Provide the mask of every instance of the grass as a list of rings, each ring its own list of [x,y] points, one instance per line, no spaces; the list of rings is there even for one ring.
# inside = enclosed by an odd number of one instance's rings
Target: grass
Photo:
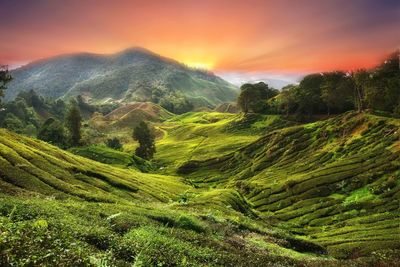
[[[223,188],[236,188],[243,196],[246,201],[256,212],[272,221],[277,225],[304,235],[311,235],[314,241],[327,247],[332,256],[341,257],[365,256],[379,248],[399,249],[400,232],[398,223],[394,223],[392,218],[398,216],[400,204],[399,199],[400,190],[399,183],[400,153],[391,147],[399,141],[398,120],[366,114],[349,113],[323,121],[280,129],[271,132],[256,141],[233,152],[191,165],[191,173],[182,174],[193,183],[201,187],[212,186]],[[367,218],[371,216],[377,216],[373,224],[354,220],[358,218]],[[339,233],[344,226],[351,234]],[[386,218],[387,215],[392,216],[389,222]],[[327,233],[330,237],[322,237]]]
[[[158,127],[164,132],[163,137],[156,142],[157,152],[155,156],[155,160],[162,168],[162,173],[174,173],[180,165],[189,160],[203,160],[232,152],[256,140],[271,129],[279,127],[283,127],[292,123],[283,120],[277,116],[266,116],[259,115],[255,118],[250,115],[246,117],[236,114],[212,112],[190,112],[185,114],[173,117]]]
[[[379,266],[396,266],[399,262],[398,256],[400,235],[398,222],[400,189],[400,151],[395,148],[399,139],[398,120],[366,114],[349,113],[314,123],[298,125],[277,116],[264,116],[198,112],[175,116],[165,122],[155,124],[160,134],[157,140],[157,155],[151,163],[142,161],[126,152],[134,143],[127,144],[124,151],[116,151],[100,145],[75,148],[68,152],[43,142],[0,129],[0,265],[118,266]],[[181,166],[188,166],[180,176],[175,176]],[[149,173],[143,173],[143,165]]]

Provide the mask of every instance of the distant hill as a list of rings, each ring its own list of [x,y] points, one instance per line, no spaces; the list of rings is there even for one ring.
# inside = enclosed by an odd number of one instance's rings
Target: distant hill
[[[102,103],[112,101],[124,102],[139,101],[151,101],[157,103],[166,99],[175,99],[182,96],[189,100],[195,107],[202,106],[213,107],[220,103],[234,100],[238,91],[236,87],[217,76],[209,72],[193,69],[175,61],[158,55],[142,48],[131,48],[115,54],[105,55],[86,53],[63,55],[36,61],[12,71],[13,80],[6,91],[6,100],[13,100],[19,92],[33,90],[46,97],[59,98],[67,98],[82,95],[91,102]]]
[[[93,116],[90,121],[96,128],[101,129],[106,129],[111,127],[122,128],[127,127],[131,128],[136,125],[143,120],[147,121],[156,122],[160,122],[170,118],[174,115],[160,106],[156,104],[149,102],[134,102],[122,106],[114,110],[108,114],[104,116],[102,114],[98,113]]]

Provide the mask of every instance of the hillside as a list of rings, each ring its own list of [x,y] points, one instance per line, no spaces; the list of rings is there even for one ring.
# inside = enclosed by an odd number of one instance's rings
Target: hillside
[[[156,128],[163,132],[162,137],[157,140],[156,145],[157,150],[154,161],[161,167],[163,173],[173,174],[180,165],[189,160],[203,160],[234,151],[256,140],[264,134],[275,129],[289,126],[295,123],[283,119],[279,116],[271,116],[251,114],[245,116],[238,114],[211,112],[192,112],[173,117],[159,125]]]
[[[133,264],[189,266],[397,266],[400,233],[398,228],[400,180],[399,120],[364,114],[349,113],[326,120],[300,125],[285,120],[279,116],[261,115],[242,115],[200,112],[175,116],[157,125],[164,134],[157,142],[158,151],[153,164],[167,168],[158,172],[173,174],[177,170],[184,177],[142,173],[126,152],[120,152],[98,146],[72,149],[74,153],[110,164],[104,164],[72,154],[43,142],[0,129],[0,231],[1,265],[19,264],[38,265],[55,263],[70,266],[84,265],[129,266]]]
[[[137,171],[116,168],[80,157],[76,156],[43,142],[25,137],[0,129],[0,178],[2,192],[17,194],[30,194],[37,193],[45,195],[51,195],[59,200],[69,198],[103,202],[114,202],[143,200],[158,200],[167,201],[188,189],[177,177],[160,176],[141,173]]]
[[[90,119],[90,123],[96,128],[104,130],[109,130],[115,128],[121,129],[122,128],[127,128],[131,129],[135,126],[142,121],[157,122],[161,122],[173,116],[174,115],[160,106],[150,102],[134,102],[132,103],[128,103],[120,107],[105,115],[100,114],[96,114]]]
[[[7,101],[15,98],[19,92],[33,89],[40,95],[53,98],[66,98],[83,95],[92,102],[120,101],[124,102],[139,101],[149,101],[158,102],[160,97],[168,97],[182,94],[196,106],[214,106],[222,102],[234,100],[237,94],[237,88],[211,73],[189,68],[175,61],[160,56],[142,48],[131,48],[115,54],[107,55],[84,53],[58,56],[33,62],[11,72],[13,79],[9,84],[5,96]]]
[[[399,249],[400,231],[399,227],[400,197],[400,120],[351,112],[327,120],[275,130],[246,146],[230,153],[202,161],[192,160],[181,166],[178,171],[193,183],[201,187],[234,188],[240,191],[251,206],[274,224],[304,236],[326,247],[331,255],[341,258],[365,256],[373,251],[386,248]]]
[[[0,222],[0,266],[20,265],[105,266],[129,266],[133,264],[156,265],[163,262],[175,266],[243,266],[244,261],[254,266],[276,264],[280,266],[302,266],[307,262],[317,265],[324,261],[335,264],[335,260],[323,258],[324,249],[309,241],[294,237],[284,231],[272,228],[255,217],[247,217],[243,212],[251,212],[242,198],[235,190],[202,191],[191,188],[179,177],[144,174],[134,170],[121,169],[79,157],[43,142],[0,129]]]

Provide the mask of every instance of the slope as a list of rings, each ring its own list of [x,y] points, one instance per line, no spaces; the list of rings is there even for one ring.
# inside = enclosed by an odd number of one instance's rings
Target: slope
[[[103,131],[108,131],[111,129],[116,129],[127,128],[131,129],[142,121],[156,122],[160,122],[172,117],[174,115],[160,106],[156,104],[149,102],[133,102],[124,105],[114,110],[108,114],[104,116],[101,114],[97,114],[90,119],[90,122],[94,127]]]
[[[174,173],[180,165],[189,160],[202,160],[231,152],[236,150],[256,140],[264,134],[272,130],[293,125],[294,123],[283,119],[279,116],[271,116],[252,114],[244,115],[214,112],[190,112],[170,118],[157,126],[158,129],[163,132],[162,138],[158,139],[156,143],[157,151],[155,155],[155,160],[162,169],[163,173]]]
[[[188,189],[186,185],[182,183],[178,177],[144,174],[137,171],[117,168],[79,157],[43,142],[18,135],[0,128],[0,180],[2,191],[26,194],[40,194],[62,199],[73,198],[99,202],[110,202],[154,200],[165,201],[175,197],[180,193]]]
[[[328,252],[337,257],[356,257],[380,249],[391,248],[400,249],[400,230],[399,226],[400,196],[400,141],[399,120],[365,114],[359,114],[350,112],[324,121],[281,129],[271,132],[258,140],[232,153],[203,161],[189,161],[179,169],[180,173],[187,174],[187,179],[199,186],[207,186],[213,185],[219,188],[237,188],[245,197],[246,201],[263,216],[276,224],[308,237],[318,243],[328,247]]]
[[[237,88],[211,73],[203,71],[191,69],[175,61],[160,56],[142,48],[131,48],[115,54],[107,55],[84,53],[79,54],[63,55],[34,62],[10,72],[14,79],[10,83],[6,92],[6,100],[13,100],[19,92],[33,89],[40,95],[53,98],[67,98],[79,95],[83,95],[93,102],[124,101],[152,101],[156,97],[180,94],[184,95],[196,106],[214,106],[219,103],[234,100],[237,94]]]
[[[95,266],[129,266],[140,264],[147,266],[241,266],[245,263],[254,266],[272,265],[283,266],[302,266],[308,262],[318,265],[325,262],[336,263],[334,259],[324,257],[325,249],[309,241],[293,237],[281,230],[274,230],[267,224],[258,219],[244,216],[239,210],[247,209],[246,204],[235,190],[204,191],[191,189],[177,177],[141,173],[95,162],[69,153],[46,143],[0,129],[0,266],[22,265]],[[186,196],[191,194],[197,195],[189,204]],[[227,202],[234,207],[229,208]]]

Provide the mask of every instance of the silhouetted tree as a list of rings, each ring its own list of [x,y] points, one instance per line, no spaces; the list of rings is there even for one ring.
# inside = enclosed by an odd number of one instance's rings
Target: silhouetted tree
[[[136,149],[135,154],[140,157],[146,159],[151,159],[156,151],[155,146],[155,137],[148,126],[144,121],[141,121],[138,126],[135,127],[132,135],[133,139],[139,142],[139,147]]]
[[[327,108],[327,112],[329,116],[331,112],[343,112],[352,108],[353,104],[351,99],[353,95],[353,84],[350,77],[346,73],[338,71],[333,72],[324,73],[323,77],[323,81],[321,85],[321,98]]]
[[[356,71],[351,74],[354,85],[354,102],[358,113],[362,112],[364,110],[365,94],[365,89],[367,86],[369,82],[369,74],[366,70],[362,69]]]
[[[72,146],[76,146],[80,145],[81,137],[82,117],[79,109],[75,103],[71,103],[73,104],[68,112],[66,119],[66,124],[70,134],[70,138],[71,144]]]
[[[258,82],[260,83],[252,84],[246,83],[241,86],[241,92],[237,100],[237,104],[244,113],[247,113],[251,111],[257,113],[261,113],[265,110],[267,106],[265,101],[275,96],[280,92],[275,89],[267,87],[269,86],[263,82]]]
[[[2,103],[1,102],[3,96],[4,98],[4,91],[6,88],[6,84],[12,80],[12,78],[10,74],[7,66],[1,65],[0,66],[0,107]]]

